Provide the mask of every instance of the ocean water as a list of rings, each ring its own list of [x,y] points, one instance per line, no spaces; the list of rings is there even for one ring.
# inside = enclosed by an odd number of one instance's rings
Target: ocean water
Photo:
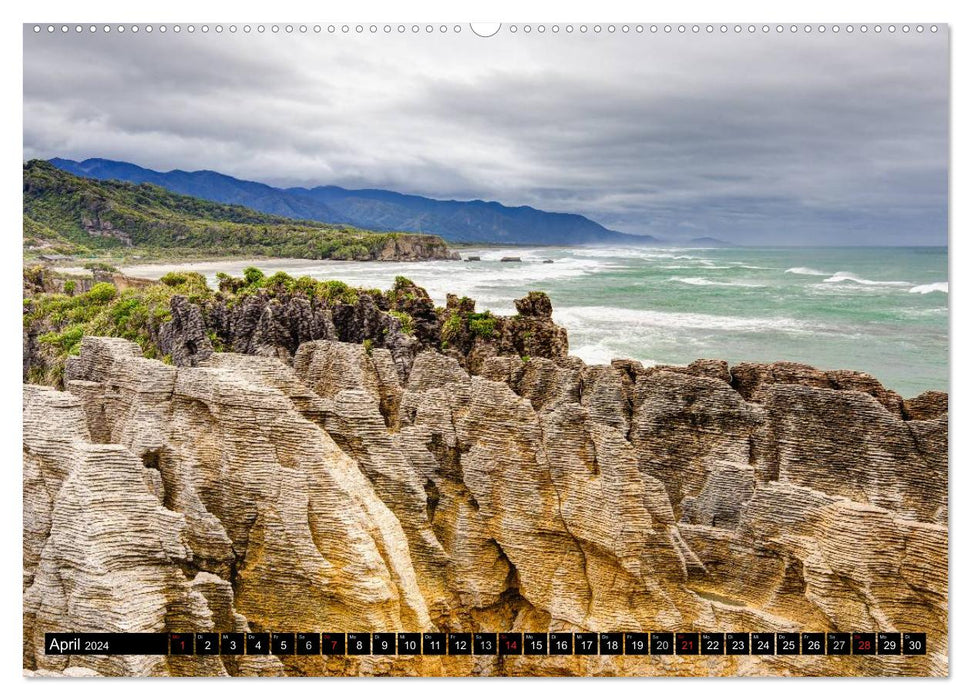
[[[571,352],[589,363],[606,363],[617,357],[633,358],[648,364],[686,364],[698,358],[716,358],[730,361],[799,361],[826,369],[851,369],[869,372],[889,387],[909,397],[928,389],[948,390],[948,276],[946,248],[741,248],[717,249],[599,248],[462,249],[463,258],[479,254],[480,262],[364,263],[294,260],[265,260],[255,263],[269,273],[279,270],[370,287],[388,288],[396,275],[405,275],[426,289],[439,305],[450,291],[477,300],[477,309],[506,314],[515,313],[513,300],[531,290],[544,290],[552,298],[555,320],[568,329]],[[154,278],[175,267],[203,271],[214,285],[216,271],[239,275],[247,261],[128,267],[126,273]],[[522,263],[500,263],[502,256],[521,256]]]

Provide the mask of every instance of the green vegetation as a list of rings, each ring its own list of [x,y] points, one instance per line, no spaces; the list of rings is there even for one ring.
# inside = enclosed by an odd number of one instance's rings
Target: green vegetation
[[[156,283],[144,284],[118,277],[112,282],[93,282],[91,277],[74,277],[39,265],[23,268],[24,288],[29,296],[23,301],[23,324],[29,369],[27,381],[61,386],[65,362],[69,356],[79,354],[83,336],[104,336],[125,338],[138,344],[144,356],[171,362],[164,354],[172,349],[160,345],[161,326],[172,319],[171,304],[173,296],[179,295],[203,309],[204,324],[214,323],[218,328],[204,328],[215,351],[227,351],[235,341],[232,331],[220,330],[222,322],[213,322],[213,318],[226,318],[223,312],[253,294],[273,300],[295,294],[305,297],[316,310],[322,307],[334,309],[344,304],[354,305],[368,295],[387,309],[385,292],[374,289],[354,288],[338,280],[319,281],[306,276],[295,278],[282,271],[268,275],[256,267],[245,268],[240,278],[217,273],[218,290],[209,289],[205,276],[195,272],[174,270],[162,276]],[[489,312],[477,313],[452,309],[441,329],[441,349],[452,347],[467,352],[477,338],[496,338],[500,320]],[[386,347],[387,334],[393,331],[393,324],[381,323],[362,344],[369,356],[376,347]],[[392,309],[384,312],[396,319],[402,333],[415,337],[416,319],[406,311]],[[400,277],[395,284],[399,291],[413,288],[410,281]],[[430,306],[431,302],[419,289],[415,292]],[[63,293],[51,293],[38,290],[63,288]]]
[[[443,348],[454,342],[458,339],[464,328],[464,319],[458,312],[452,312],[443,324],[441,331],[441,336],[443,343]]]
[[[92,252],[88,247],[69,240],[53,229],[37,221],[25,214],[23,218],[23,245],[25,252],[32,252],[38,254],[74,255],[88,255]]]
[[[160,325],[171,318],[169,303],[172,296],[179,293],[197,301],[212,296],[202,276],[197,273],[170,273],[162,283],[141,288],[132,288],[119,293],[113,284],[105,282],[94,284],[89,291],[79,294],[40,294],[24,300],[23,322],[25,330],[37,326],[46,331],[37,336],[37,341],[49,369],[34,371],[28,380],[48,384],[59,384],[63,373],[63,363],[67,356],[79,354],[82,336],[93,335],[121,337],[138,343],[146,357],[163,359],[157,345],[157,332]],[[74,281],[65,282],[66,291],[70,283]]]
[[[188,277],[185,273],[177,272],[168,272],[159,279],[159,282],[171,287],[175,287],[184,284],[188,281]]]
[[[235,278],[225,273],[216,273],[220,292],[239,299],[261,290],[266,290],[274,294],[297,293],[323,302],[328,305],[333,305],[338,303],[355,304],[361,294],[366,293],[381,295],[380,290],[367,290],[353,288],[343,282],[335,280],[319,281],[305,275],[296,279],[281,270],[267,277],[260,269],[248,266],[243,272],[243,278]]]
[[[257,268],[251,266],[243,269],[243,277],[248,286],[254,286],[259,284],[263,280],[265,276],[263,272]]]
[[[107,283],[99,283],[92,286],[85,296],[90,300],[96,303],[105,303],[115,298],[117,291],[113,284]]]
[[[442,325],[441,334],[444,349],[449,344],[458,344],[463,337],[493,338],[496,332],[497,318],[488,311],[480,313],[470,312],[464,313],[453,310]]]
[[[170,302],[173,295],[182,295],[195,305],[218,300],[231,306],[247,296],[260,293],[274,297],[285,294],[300,294],[315,302],[330,307],[340,304],[355,304],[363,294],[383,298],[382,291],[353,288],[340,281],[318,281],[306,276],[295,279],[283,271],[268,275],[254,267],[248,267],[240,278],[218,274],[219,292],[209,289],[204,276],[195,272],[173,271],[162,276],[156,284],[132,287],[120,293],[111,282],[95,283],[88,292],[77,293],[78,283],[74,277],[64,280],[64,293],[39,293],[24,300],[23,326],[36,337],[39,361],[28,376],[30,382],[60,385],[65,358],[79,353],[82,336],[89,335],[121,337],[137,342],[146,357],[165,360],[157,343],[160,325],[171,319]],[[42,286],[43,266],[23,268],[25,285]],[[400,321],[403,333],[413,334],[413,319],[405,312],[391,312]],[[216,351],[227,350],[223,341],[210,329],[208,336]],[[365,345],[369,352],[374,346],[374,340],[367,340]]]
[[[398,319],[401,325],[401,331],[407,335],[414,335],[413,321],[412,317],[407,313],[393,310],[388,313]]]
[[[23,276],[24,288],[26,289],[30,287],[39,287],[43,285],[43,279],[46,268],[42,265],[31,265],[33,266],[23,268]]]
[[[114,273],[120,271],[116,267],[101,261],[93,261],[87,262],[83,265],[84,268],[93,272],[100,271]]]
[[[475,336],[486,338],[492,338],[495,332],[496,320],[489,311],[481,313],[472,313],[467,316],[468,324],[470,332]]]
[[[346,283],[336,280],[319,282],[315,294],[327,302],[353,304],[357,303],[358,297],[358,291],[350,287]]]
[[[176,194],[153,185],[93,180],[72,175],[44,161],[32,160],[23,165],[24,225],[24,254],[52,253],[82,255],[134,253],[151,256],[181,255],[240,256],[245,255],[350,260],[364,260],[377,258],[388,244],[405,236],[413,239],[433,251],[445,253],[446,243],[436,236],[394,233],[376,233],[348,226],[296,220],[262,213],[239,206],[223,204]]]
[[[415,287],[414,283],[408,278],[398,275],[395,278],[392,288],[388,290],[385,296],[389,304],[393,307],[397,306],[400,302],[409,302],[415,300],[416,297],[413,291]]]
[[[207,331],[207,336],[215,352],[224,352],[229,350],[215,331],[214,330]]]

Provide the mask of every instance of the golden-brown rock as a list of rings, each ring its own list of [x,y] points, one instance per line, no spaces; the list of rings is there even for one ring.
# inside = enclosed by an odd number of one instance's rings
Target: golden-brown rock
[[[66,371],[66,392],[27,386],[24,399],[24,669],[34,675],[416,675],[943,675],[947,674],[947,417],[938,398],[908,405],[860,375],[778,365],[731,369],[710,360],[683,371],[624,362],[588,367],[575,358],[484,356],[471,376],[457,359],[432,350],[418,353],[404,377],[389,350],[333,341],[304,343],[290,366],[277,358],[216,353],[193,367],[173,367],[140,357],[136,346],[121,339],[87,338]],[[814,631],[901,630],[928,633],[927,656],[571,657],[47,657],[42,652],[43,632],[50,631],[248,631],[626,631],[699,630]],[[538,298],[525,312],[542,318],[546,308]]]

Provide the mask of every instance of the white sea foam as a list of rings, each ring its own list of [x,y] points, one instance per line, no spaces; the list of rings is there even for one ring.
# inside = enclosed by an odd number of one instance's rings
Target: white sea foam
[[[831,273],[829,273],[806,267],[793,267],[785,270],[785,273],[794,274],[814,276],[827,276]]]
[[[909,289],[909,293],[929,294],[927,293],[938,292],[949,293],[949,282],[936,282],[934,283],[924,284],[915,286]]]
[[[736,282],[710,280],[706,278],[696,277],[671,277],[668,281],[678,282],[694,286],[709,286],[732,287],[760,288],[766,286],[761,284],[748,282],[734,281]]]
[[[589,365],[608,365],[613,359],[622,358],[633,358],[634,352],[623,349],[624,342],[616,340],[608,342],[602,340],[598,342],[580,343],[575,347],[571,347],[570,354],[579,358]],[[638,359],[644,366],[652,366],[659,363],[655,360],[643,358]]]
[[[671,312],[599,306],[580,307],[579,306],[554,308],[554,317],[558,323],[569,329],[585,329],[589,327],[619,326],[628,330],[643,330],[657,328],[692,330],[751,332],[771,331],[793,333],[813,333],[827,330],[820,326],[786,317],[774,318],[731,317],[687,312]]]
[[[929,318],[942,317],[947,317],[949,310],[945,305],[939,307],[916,309],[905,308],[901,309],[897,312],[901,317],[909,319],[919,319],[924,320]]]
[[[571,255],[582,258],[620,258],[626,260],[701,260],[698,256],[689,254],[679,249],[635,248],[577,248],[568,250]]]
[[[711,270],[724,270],[733,269],[733,265],[716,265],[708,261],[700,260],[694,263],[689,263],[657,265],[653,266],[655,269],[686,270],[692,270],[704,272]]]
[[[499,261],[504,257],[518,257],[525,261],[529,259],[546,259],[547,257],[542,249],[514,248],[503,249],[495,248],[480,251],[470,250],[464,252],[463,259],[469,255],[478,255],[482,261]]]
[[[843,271],[839,271],[822,281],[825,283],[835,283],[850,282],[861,285],[868,286],[910,286],[911,282],[899,281],[888,281],[872,280],[860,277],[851,272]]]

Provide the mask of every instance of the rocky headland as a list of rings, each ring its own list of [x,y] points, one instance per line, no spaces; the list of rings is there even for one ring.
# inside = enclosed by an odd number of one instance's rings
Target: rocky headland
[[[24,670],[37,675],[939,675],[948,674],[947,395],[934,391],[906,400],[863,372],[819,370],[795,363],[739,364],[704,359],[685,367],[645,367],[629,359],[592,367],[569,355],[566,330],[553,323],[549,298],[537,292],[517,301],[515,317],[476,312],[473,300],[453,296],[439,309],[422,289],[402,278],[386,293],[252,274],[243,279],[223,277],[218,293],[183,274],[150,286],[32,294],[25,304],[24,365],[24,385]],[[904,631],[927,632],[925,656],[518,656],[264,656],[44,656],[43,633],[54,631]]]
[[[23,248],[25,258],[61,260],[77,255],[89,258],[93,255],[167,260],[250,255],[314,259],[398,261],[458,259],[459,255],[449,249],[444,239],[436,235],[395,231],[394,227],[382,226],[378,232],[344,224],[292,218],[302,210],[286,208],[274,215],[239,206],[180,194],[146,182],[130,183],[112,179],[101,180],[73,175],[45,161],[33,160],[23,164]],[[347,221],[339,217],[325,221]]]

